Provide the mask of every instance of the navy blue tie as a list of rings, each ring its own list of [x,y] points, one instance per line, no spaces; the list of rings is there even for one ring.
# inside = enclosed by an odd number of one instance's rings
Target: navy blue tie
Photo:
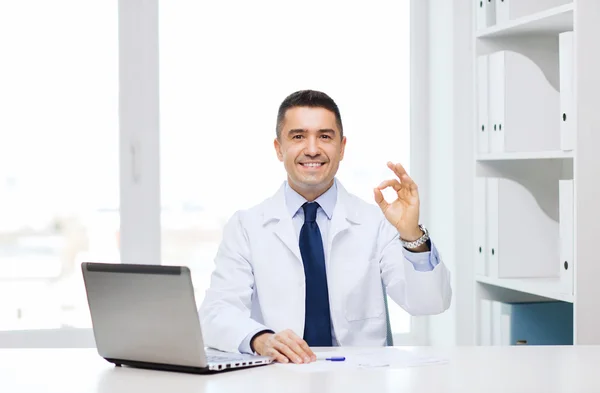
[[[322,238],[316,219],[318,203],[304,203],[303,207],[305,220],[301,230],[299,245],[304,267],[306,287],[305,306],[305,318],[304,339],[309,346],[332,346],[331,323],[325,262]]]

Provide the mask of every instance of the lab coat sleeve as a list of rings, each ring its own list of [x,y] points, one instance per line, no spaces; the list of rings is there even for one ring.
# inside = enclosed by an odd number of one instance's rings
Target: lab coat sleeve
[[[211,277],[211,282],[199,311],[205,346],[228,352],[238,352],[243,340],[252,332],[268,328],[250,318],[252,297],[255,282],[249,254],[248,239],[241,223],[241,212],[236,212],[225,226],[222,240],[215,259],[215,269]]]
[[[400,240],[398,232],[387,220],[383,219],[379,227],[378,248],[380,259],[380,267],[383,281],[388,295],[405,310],[412,315],[433,315],[441,313],[449,308],[452,296],[450,273],[443,262],[432,240],[431,245],[431,251],[416,255],[404,249]]]

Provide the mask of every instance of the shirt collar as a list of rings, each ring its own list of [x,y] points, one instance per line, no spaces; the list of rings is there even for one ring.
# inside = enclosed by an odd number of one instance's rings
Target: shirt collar
[[[328,219],[331,220],[336,203],[337,197],[337,181],[334,179],[332,186],[324,193],[315,200],[320,206],[325,213]],[[292,218],[296,215],[301,208],[303,204],[308,201],[302,196],[290,187],[288,182],[286,180],[285,187],[285,200],[288,211]]]

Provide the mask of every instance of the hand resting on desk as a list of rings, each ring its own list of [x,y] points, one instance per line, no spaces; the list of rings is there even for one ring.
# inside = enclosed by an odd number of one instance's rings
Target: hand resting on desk
[[[275,334],[268,332],[256,336],[251,343],[251,347],[260,355],[273,357],[277,362],[284,363],[291,361],[297,364],[308,363],[316,361],[316,356],[305,341],[297,335],[292,330],[288,329]]]

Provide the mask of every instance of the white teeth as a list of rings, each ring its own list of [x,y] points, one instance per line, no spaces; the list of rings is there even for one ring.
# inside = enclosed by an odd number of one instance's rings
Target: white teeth
[[[318,167],[322,165],[322,163],[304,163],[301,165],[308,167]]]

